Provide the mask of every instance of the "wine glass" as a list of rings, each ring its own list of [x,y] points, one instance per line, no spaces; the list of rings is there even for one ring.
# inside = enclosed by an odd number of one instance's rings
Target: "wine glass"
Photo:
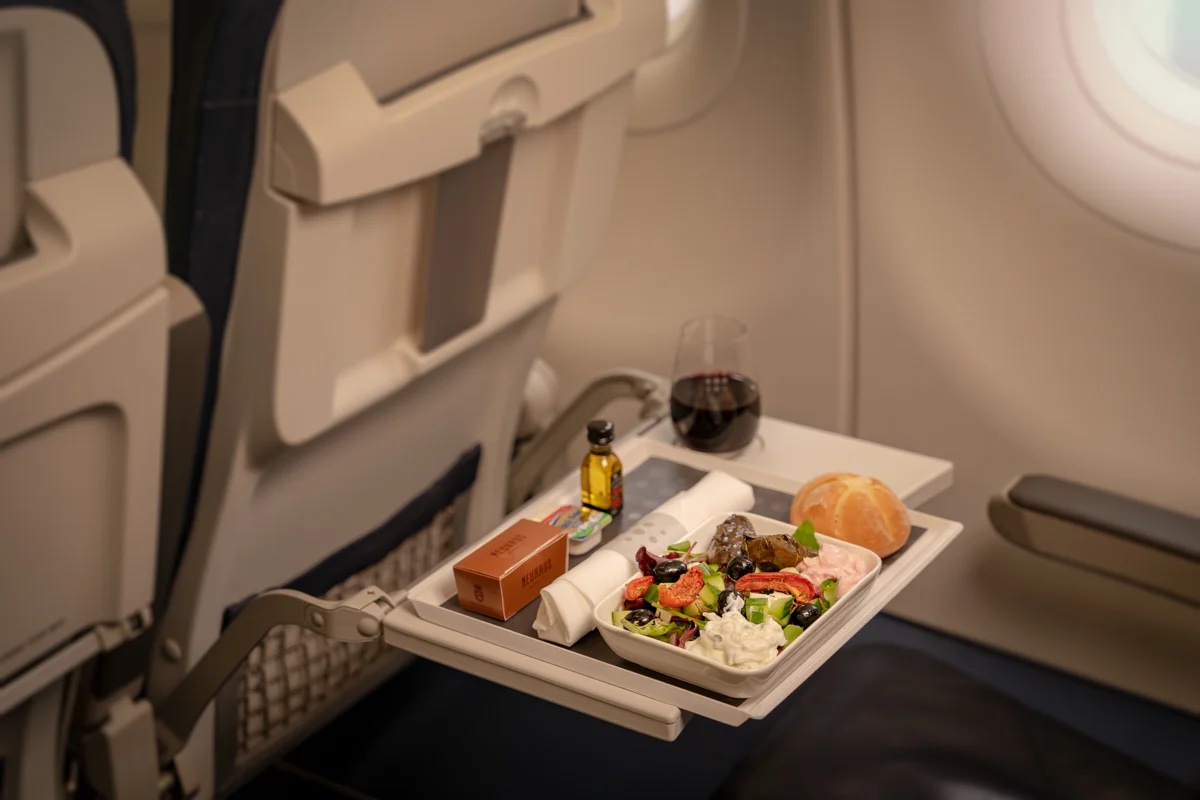
[[[671,416],[676,434],[687,447],[707,453],[729,453],[741,450],[755,440],[761,415],[761,399],[758,384],[751,376],[753,369],[751,361],[748,330],[745,324],[735,319],[722,316],[706,316],[689,321],[682,326],[672,377]]]

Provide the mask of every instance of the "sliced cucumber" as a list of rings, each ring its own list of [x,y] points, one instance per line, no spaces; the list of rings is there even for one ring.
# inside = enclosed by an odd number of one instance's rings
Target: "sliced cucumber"
[[[763,597],[752,597],[747,598],[745,602],[744,614],[747,620],[754,624],[760,624],[764,622],[767,615],[767,598]]]
[[[612,613],[612,624],[615,626],[622,626],[622,622],[624,619],[630,612],[626,610],[618,610],[613,612]]]
[[[796,625],[786,625],[783,629],[788,645],[802,634],[804,629]]]
[[[821,586],[822,598],[825,602],[827,608],[836,602],[838,589],[838,580],[835,578],[830,578],[822,581]]]
[[[767,613],[782,624],[788,619],[794,604],[794,599],[789,595],[785,595],[779,594],[769,600],[767,606]]]
[[[718,602],[719,592],[715,590],[712,586],[706,583],[699,592],[697,597],[698,601],[710,609],[715,609]]]

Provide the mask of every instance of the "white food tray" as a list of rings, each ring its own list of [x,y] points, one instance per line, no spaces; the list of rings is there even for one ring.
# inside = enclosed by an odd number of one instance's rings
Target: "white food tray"
[[[832,539],[817,533],[821,545],[832,542],[860,558],[868,568],[867,573],[845,596],[841,597],[798,638],[767,664],[753,669],[731,667],[685,649],[635,633],[612,623],[612,613],[623,606],[625,584],[617,585],[593,610],[597,628],[607,645],[622,658],[694,685],[731,697],[745,698],[755,696],[771,683],[776,671],[790,667],[810,653],[824,628],[837,625],[842,616],[868,597],[882,564],[878,556],[865,548]],[[688,540],[697,542],[697,552],[708,552],[717,526],[729,516],[728,511],[709,519],[688,534]],[[759,535],[792,534],[794,527],[783,522],[748,513],[744,514]]]
[[[887,559],[866,595],[830,619],[830,624],[811,631],[805,655],[782,667],[752,698],[731,698],[625,661],[610,649],[598,632],[592,632],[570,649],[538,639],[530,627],[538,600],[504,624],[458,608],[452,565],[479,543],[461,549],[408,592],[408,602],[420,619],[470,639],[475,651],[479,641],[505,650],[504,661],[519,666],[521,657],[562,668],[588,679],[733,726],[765,717],[921,572],[960,533],[962,524],[911,511],[914,533],[905,549]],[[624,464],[627,484],[636,483],[638,467],[657,468],[664,462],[700,472],[719,469],[754,485],[756,494],[780,506],[778,493],[791,494],[808,479],[824,471],[855,471],[874,475],[888,483],[910,504],[929,498],[950,484],[949,463],[764,418],[765,442],[760,441],[758,452],[736,459],[705,455],[671,445],[660,424],[643,435],[620,441],[616,449]],[[540,519],[575,497],[577,476],[571,474],[484,536],[485,540],[522,518]],[[422,629],[407,608],[391,613],[384,619],[385,637],[398,646],[422,638]],[[642,497],[647,512],[679,490],[668,485],[657,497]],[[829,459],[813,452],[814,442],[828,446]],[[626,515],[638,501],[627,488]],[[570,560],[573,566],[597,551]],[[454,636],[447,636],[441,646],[449,648]],[[606,540],[616,533],[611,525],[605,532]],[[796,456],[809,466],[798,469]],[[792,449],[792,461],[780,450]],[[532,663],[526,673],[540,671]]]

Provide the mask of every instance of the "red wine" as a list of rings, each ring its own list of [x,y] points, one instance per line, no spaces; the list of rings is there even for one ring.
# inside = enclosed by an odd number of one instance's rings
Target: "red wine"
[[[752,442],[757,432],[761,413],[761,401],[758,387],[754,380],[741,374],[728,372],[716,372],[691,375],[678,379],[673,385],[670,406],[672,421],[677,434],[692,449],[709,452],[730,452],[740,450]]]

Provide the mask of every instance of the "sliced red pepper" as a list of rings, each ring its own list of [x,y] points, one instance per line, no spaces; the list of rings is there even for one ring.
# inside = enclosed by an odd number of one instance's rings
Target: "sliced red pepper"
[[[704,586],[704,575],[698,566],[690,569],[673,584],[660,584],[658,604],[668,608],[682,608],[694,602]]]
[[[818,592],[811,582],[797,574],[788,572],[773,572],[771,573],[753,573],[745,575],[737,581],[735,589],[740,592],[764,592],[769,591],[786,592],[792,594],[797,602],[806,602],[817,596]]]
[[[641,576],[630,581],[625,588],[624,599],[630,602],[641,600],[647,590],[654,580],[653,576]]]

